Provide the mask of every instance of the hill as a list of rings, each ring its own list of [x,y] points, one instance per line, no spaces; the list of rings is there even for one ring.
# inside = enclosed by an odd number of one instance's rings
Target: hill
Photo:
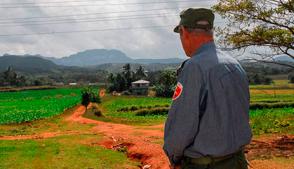
[[[100,49],[95,49],[91,50],[88,50],[71,55],[67,57],[59,58],[45,58],[52,61],[56,64],[58,65],[69,66],[79,66],[81,67],[94,66],[106,64],[121,64],[125,63],[142,64],[153,64],[157,63],[162,64],[169,64],[180,63],[184,60],[178,58],[160,59],[133,59],[129,57],[124,53],[118,50],[110,49],[112,50]]]
[[[53,58],[46,58],[48,59],[59,65],[70,66],[78,66],[83,67],[88,66],[99,65],[107,63],[125,63],[132,62],[132,59],[126,56],[125,54],[118,50],[95,49],[94,49],[92,50],[88,50],[71,55],[67,57],[59,58],[61,59]]]
[[[24,72],[32,73],[37,72],[41,73],[44,72],[51,72],[61,67],[57,65],[51,61],[44,59],[43,59],[38,55],[34,56],[30,55],[21,56],[15,55],[5,55],[1,57],[0,58],[0,70],[1,72],[7,70],[8,67],[11,66],[17,71]]]

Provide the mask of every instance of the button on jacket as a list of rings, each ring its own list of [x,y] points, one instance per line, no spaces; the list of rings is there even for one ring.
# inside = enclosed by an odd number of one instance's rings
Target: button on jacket
[[[178,84],[181,88],[177,90],[178,96],[174,98],[168,116],[165,126],[164,141],[164,150],[172,164],[178,164],[184,156],[194,158],[205,156],[219,157],[234,153],[247,144],[249,144],[252,136],[249,124],[249,86],[247,76],[243,69],[237,61],[231,57],[217,50],[214,43],[210,42],[198,49],[195,55],[186,62],[178,77]]]

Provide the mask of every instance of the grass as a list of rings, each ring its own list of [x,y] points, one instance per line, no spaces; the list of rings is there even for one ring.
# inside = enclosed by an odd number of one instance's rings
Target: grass
[[[127,157],[125,154],[106,149],[98,146],[92,146],[85,143],[88,142],[95,142],[99,141],[100,136],[86,135],[81,135],[77,136],[63,136],[49,139],[41,140],[10,141],[0,141],[0,169],[14,168],[31,169],[62,169],[66,168],[75,169],[79,169],[83,168],[88,169],[93,168],[97,169],[101,169],[134,168],[138,164],[127,159]]]
[[[281,133],[294,134],[294,111],[293,107],[289,108],[281,108],[269,109],[251,110],[250,113],[250,120],[252,130],[255,135],[258,135],[266,133]]]
[[[39,90],[33,90],[14,92],[0,92],[0,124],[14,123],[18,123],[40,119],[45,118],[51,117],[57,115],[61,113],[68,108],[72,107],[80,102],[80,89],[76,88],[68,88],[66,89],[61,89]]]

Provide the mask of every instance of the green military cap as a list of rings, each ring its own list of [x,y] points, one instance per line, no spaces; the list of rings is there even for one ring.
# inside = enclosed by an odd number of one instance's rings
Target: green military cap
[[[179,33],[179,27],[182,25],[188,28],[195,28],[206,29],[208,30],[213,28],[213,24],[215,16],[214,15],[212,11],[213,10],[202,8],[188,8],[180,13],[181,20],[178,26],[174,28],[174,32]],[[206,21],[210,24],[206,25],[200,24],[198,22],[200,21]]]

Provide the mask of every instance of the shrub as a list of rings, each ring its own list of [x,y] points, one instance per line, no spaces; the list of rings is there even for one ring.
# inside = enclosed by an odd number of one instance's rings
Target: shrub
[[[81,104],[87,108],[87,107],[89,104],[91,99],[91,95],[89,91],[86,89],[85,88],[82,92],[82,99]]]
[[[84,88],[81,93],[82,93],[81,96],[82,94],[82,99],[81,104],[85,106],[86,107],[88,106],[90,102],[97,103],[101,103],[101,99],[98,93],[99,93],[98,91],[96,95],[94,91],[92,88],[88,87],[89,88]]]
[[[156,96],[161,97],[172,97],[174,93],[174,86],[169,86],[157,85],[155,86]]]
[[[128,110],[133,111],[140,109],[136,106],[133,106]]]
[[[161,105],[147,106],[138,106],[124,107],[117,110],[117,111],[121,112],[134,111],[140,110],[142,109],[146,109],[161,108],[169,108],[170,105],[166,104],[165,105]]]
[[[254,103],[250,104],[250,109],[257,109],[272,108],[279,108],[290,107],[294,107],[294,102],[280,102],[276,103]]]
[[[92,104],[94,105],[90,107],[87,111],[91,113],[92,114],[93,114],[98,117],[99,117],[103,116],[102,112],[97,104]]]
[[[169,109],[170,108],[155,108],[151,109],[144,109],[136,111],[136,116],[140,116],[155,115],[166,115],[168,113]]]
[[[175,86],[177,81],[176,78],[176,73],[175,71],[167,70],[162,72],[161,72],[160,76],[159,81],[155,87],[156,95],[156,96],[161,97],[172,97],[173,95]]]

